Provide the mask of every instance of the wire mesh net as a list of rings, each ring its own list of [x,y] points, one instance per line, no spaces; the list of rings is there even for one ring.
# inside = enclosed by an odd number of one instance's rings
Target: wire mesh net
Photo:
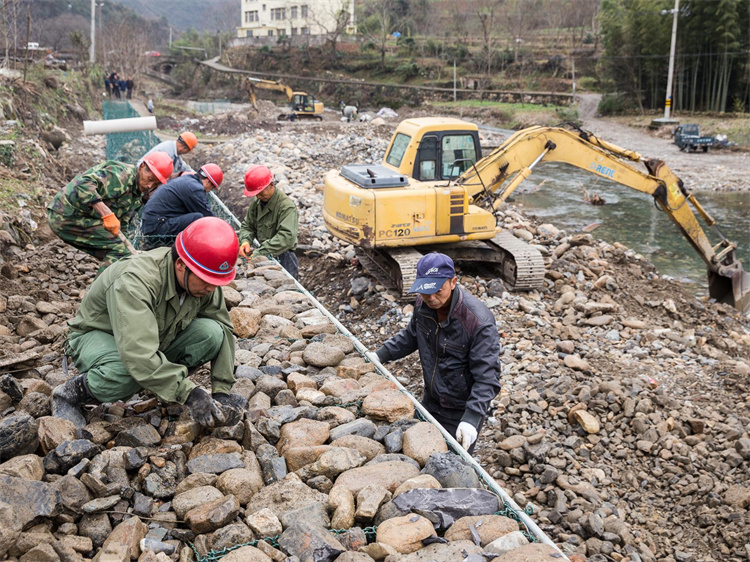
[[[136,214],[130,221],[127,227],[123,229],[123,233],[131,242],[137,250],[150,250],[160,247],[171,246],[174,242],[177,236],[166,236],[162,235],[150,236],[142,234],[140,226],[141,222],[140,214]],[[228,223],[235,231],[239,230],[240,224],[239,220],[234,215],[214,193],[209,193],[208,198],[210,207],[214,215]]]
[[[106,159],[115,160],[133,164],[154,146],[161,141],[153,131],[134,131],[136,132],[112,133],[106,135]],[[107,120],[140,117],[139,113],[133,108],[129,102],[124,101],[103,101],[103,118]]]

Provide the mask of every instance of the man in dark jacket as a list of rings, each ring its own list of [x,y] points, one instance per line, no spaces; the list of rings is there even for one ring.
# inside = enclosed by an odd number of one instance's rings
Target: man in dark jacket
[[[397,360],[419,350],[424,382],[423,405],[431,415],[471,453],[491,402],[500,390],[500,346],[497,325],[492,312],[478,299],[457,285],[454,264],[450,257],[439,253],[431,253],[421,258],[417,265],[417,277],[410,292],[418,294],[410,323],[406,328],[383,344],[376,352],[379,362]]]
[[[200,168],[198,173],[188,173],[171,180],[155,191],[143,208],[140,227],[143,235],[148,237],[146,245],[149,249],[172,244],[176,236],[189,225],[200,218],[214,216],[209,206],[208,193],[221,185],[223,174],[221,169],[217,164],[209,163]]]

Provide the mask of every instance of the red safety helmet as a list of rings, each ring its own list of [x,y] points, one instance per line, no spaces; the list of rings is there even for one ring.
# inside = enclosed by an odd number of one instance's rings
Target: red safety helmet
[[[223,173],[220,167],[213,163],[208,163],[200,168],[200,172],[215,186],[213,187],[219,188],[223,180]]]
[[[156,151],[147,154],[144,156],[143,161],[158,180],[163,184],[167,182],[172,174],[173,170],[173,164],[172,160],[166,152],[160,151]]]
[[[244,195],[248,197],[255,196],[269,186],[273,180],[273,175],[269,168],[263,165],[250,165],[247,169],[244,176]]]
[[[220,218],[214,217],[204,217],[192,223],[177,236],[175,244],[178,255],[189,269],[202,280],[213,285],[222,286],[227,285],[234,280],[236,273],[236,264],[239,253],[239,244],[237,236],[231,226]]]

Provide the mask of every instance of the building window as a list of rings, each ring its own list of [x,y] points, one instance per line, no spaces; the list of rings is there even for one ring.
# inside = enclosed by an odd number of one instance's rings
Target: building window
[[[244,19],[245,23],[250,23],[259,21],[259,17],[257,9],[253,11],[246,11],[244,14]]]
[[[287,29],[280,29],[278,33],[279,36],[284,37],[287,35],[286,30]]]
[[[301,8],[301,17],[303,18],[307,18],[308,16],[308,6],[306,5],[302,5]]]
[[[291,35],[293,36],[297,36],[298,34],[298,28],[294,27],[292,28],[291,29]]]
[[[286,9],[284,8],[273,8],[275,9],[271,9],[271,20],[282,21],[286,20]]]
[[[302,27],[301,30],[301,35],[309,35],[310,33],[310,31],[308,27]]]
[[[292,8],[291,6],[291,19],[297,19],[298,17],[298,8],[297,6],[293,6]]]
[[[271,29],[269,29],[268,32],[268,36],[272,36],[274,35],[274,31]]]
[[[245,11],[244,14],[244,22],[247,23],[251,20],[249,20],[250,13],[249,11]]]
[[[265,11],[266,11],[266,5],[264,5],[266,4],[262,5],[262,10]]]
[[[253,30],[248,30],[246,33],[246,37],[253,37]]]

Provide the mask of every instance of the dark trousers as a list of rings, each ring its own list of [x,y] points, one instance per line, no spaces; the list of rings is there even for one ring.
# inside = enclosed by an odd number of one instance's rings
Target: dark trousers
[[[280,265],[296,279],[299,279],[298,275],[299,269],[299,264],[298,259],[296,255],[292,250],[289,250],[274,258],[279,261]]]
[[[127,99],[132,99],[132,87],[131,89],[127,89]]]
[[[443,427],[443,428],[455,438],[457,429],[461,421],[460,419],[452,419],[440,414],[439,412],[434,411],[430,408],[426,407],[428,411]],[[469,448],[467,452],[471,455],[475,448],[478,438]],[[477,429],[477,435],[481,432],[482,427],[484,423],[484,418]]]
[[[156,221],[145,223],[141,222],[141,232],[146,238],[145,245],[150,249],[158,247],[171,245],[174,241],[175,237],[193,222],[203,217],[202,213],[196,212],[174,217],[157,219]]]

